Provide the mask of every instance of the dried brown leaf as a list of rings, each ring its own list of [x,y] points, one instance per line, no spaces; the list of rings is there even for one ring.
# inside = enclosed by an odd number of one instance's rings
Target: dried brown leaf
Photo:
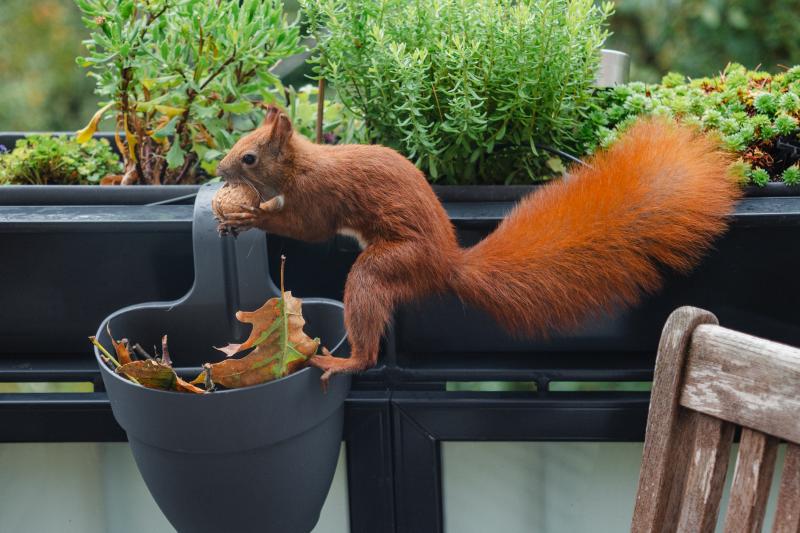
[[[129,351],[127,339],[123,339],[119,341],[116,341],[111,333],[110,327],[111,326],[107,325],[107,332],[111,341],[113,347],[117,356],[117,361],[122,365],[128,364],[133,361]]]
[[[196,386],[191,383],[187,382],[181,378],[177,376],[175,385],[175,389],[180,392],[187,392],[191,393],[202,394],[206,392],[205,390]]]
[[[127,364],[132,362],[133,360],[131,356],[126,339],[121,339],[123,340],[117,342],[112,339],[112,344],[114,348],[119,362],[123,365]]]
[[[150,388],[166,390],[170,390],[174,389],[176,385],[177,377],[174,371],[171,367],[161,364],[153,360],[145,360],[143,361],[134,361],[123,365],[116,369],[116,373],[135,378],[142,386]]]
[[[272,298],[256,311],[250,312],[239,311],[236,316],[240,321],[253,324],[253,328],[249,337],[244,343],[229,345],[219,349],[229,357],[244,350],[255,346],[254,350],[242,358],[225,360],[221,362],[208,365],[213,382],[229,388],[235,388],[253,385],[279,378],[296,371],[304,366],[308,358],[316,353],[319,346],[319,340],[310,338],[303,330],[305,323],[302,313],[302,301],[292,296],[290,292],[285,292],[283,298]],[[193,383],[204,381],[206,369]]]
[[[230,344],[221,348],[215,348],[225,353],[228,357],[257,345],[277,342],[280,336],[279,332],[281,312],[280,306],[281,298],[271,298],[260,308],[251,312],[240,311],[236,313],[236,318],[241,322],[253,324],[251,333],[247,340],[240,344]],[[305,323],[302,313],[302,299],[293,297],[291,291],[286,291],[284,297],[288,322],[288,340],[297,351],[308,357],[316,353],[319,343],[319,339],[311,339],[303,330]]]

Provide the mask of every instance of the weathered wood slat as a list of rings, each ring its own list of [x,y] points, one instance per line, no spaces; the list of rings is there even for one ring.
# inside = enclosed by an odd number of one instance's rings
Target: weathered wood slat
[[[761,339],[717,326],[701,325],[693,332],[680,404],[691,409],[794,442],[800,442],[800,349]]]
[[[760,533],[773,474],[778,443],[777,438],[743,427],[725,525],[724,533]]]
[[[678,401],[685,358],[693,330],[700,324],[716,324],[717,320],[711,313],[690,307],[683,307],[672,313],[664,327],[659,346],[648,418],[646,438],[632,525],[632,531],[636,533],[670,532],[675,530],[688,463],[688,453],[691,442],[692,416],[679,406]]]
[[[698,533],[713,532],[716,526],[720,502],[725,480],[735,426],[722,420],[698,413],[693,413],[696,418],[695,424],[694,445],[691,454],[691,462],[682,500],[678,531],[688,533]]]
[[[773,526],[773,533],[800,533],[800,444],[788,444],[785,456],[775,520]]]

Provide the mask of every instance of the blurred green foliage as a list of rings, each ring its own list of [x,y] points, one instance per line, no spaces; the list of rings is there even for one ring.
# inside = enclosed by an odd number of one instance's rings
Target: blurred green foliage
[[[612,36],[607,43],[609,47],[629,52],[632,57],[632,80],[655,82],[669,71],[681,72],[693,78],[714,75],[723,69],[729,61],[738,62],[751,69],[758,68],[778,73],[783,67],[800,63],[800,1],[790,0],[615,0],[616,11],[611,21]]]
[[[2,0],[0,11],[0,120],[0,131],[53,131],[78,129],[95,110],[98,98],[93,95],[94,81],[86,76],[86,72],[75,64],[75,57],[86,52],[81,43],[88,35],[82,24],[79,11],[72,0]]]
[[[310,139],[315,139],[316,135],[317,101],[318,89],[316,85],[306,84],[298,89],[291,87],[286,88],[284,107],[296,131]],[[323,142],[328,144],[343,143],[360,143],[365,142],[363,131],[363,123],[347,112],[342,103],[326,99],[323,115]]]

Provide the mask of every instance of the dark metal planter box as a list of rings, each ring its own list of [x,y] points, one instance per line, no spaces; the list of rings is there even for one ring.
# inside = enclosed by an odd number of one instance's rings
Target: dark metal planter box
[[[728,326],[787,342],[800,344],[800,307],[793,305],[800,290],[800,255],[793,244],[800,220],[800,197],[748,197],[738,206],[730,231],[692,276],[671,278],[662,292],[645,300],[641,306],[610,319],[600,317],[578,332],[544,341],[514,340],[502,333],[485,317],[449,297],[407,306],[398,312],[387,364],[403,370],[394,376],[414,379],[460,378],[472,380],[498,378],[543,380],[540,369],[567,364],[584,369],[587,380],[603,376],[590,369],[610,366],[626,367],[643,380],[648,374],[661,325],[672,308],[687,304],[709,308]],[[0,188],[0,244],[4,257],[0,265],[0,279],[4,279],[0,301],[6,317],[0,329],[0,354],[7,357],[85,353],[85,337],[104,316],[120,306],[150,300],[171,300],[188,291],[193,275],[191,244],[192,197],[197,187],[12,186]],[[322,245],[311,245],[269,235],[273,273],[282,252],[288,257],[287,283],[297,295],[317,295],[341,299],[344,279],[359,250],[353,241],[343,237]],[[465,245],[473,244],[490,231],[519,197],[532,187],[437,187]],[[782,195],[792,190],[782,186],[777,189]]]

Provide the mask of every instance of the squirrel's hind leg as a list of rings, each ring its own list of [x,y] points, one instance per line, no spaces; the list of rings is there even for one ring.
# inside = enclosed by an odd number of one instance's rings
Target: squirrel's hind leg
[[[431,292],[432,285],[431,280],[439,277],[431,268],[431,263],[418,243],[376,243],[369,246],[358,258],[351,270],[346,281],[344,299],[345,325],[351,347],[351,356],[346,359],[326,355],[312,357],[309,364],[324,370],[323,383],[336,373],[356,373],[375,366],[377,362],[380,342],[396,306],[400,303]]]

